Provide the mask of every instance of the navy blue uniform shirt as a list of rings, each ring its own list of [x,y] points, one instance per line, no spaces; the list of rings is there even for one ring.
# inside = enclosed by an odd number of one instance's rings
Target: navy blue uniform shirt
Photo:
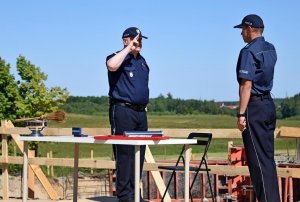
[[[264,94],[268,94],[272,90],[273,84],[274,68],[277,60],[277,56],[275,48],[271,43],[265,41],[264,37],[258,37],[253,40],[243,48],[240,52],[238,60],[236,69],[237,79],[240,85],[242,79],[251,80],[252,84],[251,94],[259,95]]]
[[[108,71],[109,87],[110,85],[109,93],[109,97],[114,100],[125,102],[133,104],[148,104],[149,100],[149,89],[148,85],[149,77],[149,68],[144,58],[139,54],[138,54],[136,59],[132,54],[128,54],[121,65],[118,70],[114,72]],[[107,56],[106,61],[107,61],[117,53]]]

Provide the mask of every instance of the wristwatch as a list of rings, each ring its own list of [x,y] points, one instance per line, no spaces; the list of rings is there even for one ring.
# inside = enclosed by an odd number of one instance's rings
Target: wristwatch
[[[237,117],[240,118],[241,117],[245,117],[247,115],[244,113],[237,113]]]

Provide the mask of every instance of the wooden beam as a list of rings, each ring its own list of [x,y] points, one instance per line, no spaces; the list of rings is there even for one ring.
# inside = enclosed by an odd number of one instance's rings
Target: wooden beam
[[[31,169],[32,169],[37,177],[41,183],[42,185],[45,189],[49,196],[52,200],[59,200],[60,197],[59,197],[58,193],[54,190],[52,186],[45,175],[44,174],[40,167],[41,166],[35,165],[30,164]]]
[[[4,200],[8,200],[9,198],[9,183],[8,164],[8,148],[7,135],[4,133],[6,132],[4,126],[1,131],[2,141],[2,159],[3,157],[2,166],[2,178],[3,180],[2,184],[3,190],[3,198]],[[1,121],[1,126],[3,126],[6,124],[5,121]]]
[[[277,134],[277,138],[300,138],[300,128],[298,127],[280,127]]]
[[[162,196],[166,188],[165,184],[161,176],[159,171],[151,171],[151,173],[156,184],[158,190],[161,196]],[[149,163],[155,163],[155,161],[151,152],[147,144],[146,148],[145,157],[145,161]],[[169,194],[167,191],[164,201],[169,202],[171,202],[171,199]]]
[[[242,175],[249,176],[248,167],[244,166],[237,167],[239,166],[221,165],[209,165],[212,174],[225,175],[231,175],[233,176],[238,175]],[[40,156],[35,158],[29,158],[28,161],[30,164],[43,165],[52,165],[66,167],[73,167],[74,161],[72,158],[52,158],[50,159],[45,157],[41,158]],[[91,168],[100,169],[115,169],[115,161],[108,160],[84,159],[79,159],[79,167]],[[285,177],[300,178],[300,168],[277,168],[277,173],[279,177]],[[158,166],[163,165],[174,165],[174,163],[153,163],[145,162],[144,167],[144,171],[159,171]],[[8,164],[22,164],[22,157],[14,157],[8,156]],[[4,157],[0,158],[0,163],[4,161]]]

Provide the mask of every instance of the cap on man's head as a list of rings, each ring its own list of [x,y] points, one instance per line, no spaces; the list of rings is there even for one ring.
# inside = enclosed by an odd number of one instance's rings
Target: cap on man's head
[[[137,28],[135,27],[129,27],[131,28],[127,28],[123,33],[122,38],[133,37],[137,37],[135,36],[140,35],[140,37],[147,39],[148,37],[142,35],[141,31]]]
[[[234,28],[242,28],[242,26],[249,26],[255,28],[264,28],[264,24],[262,19],[257,15],[253,14],[252,14],[245,16],[243,19],[241,24],[234,26]]]

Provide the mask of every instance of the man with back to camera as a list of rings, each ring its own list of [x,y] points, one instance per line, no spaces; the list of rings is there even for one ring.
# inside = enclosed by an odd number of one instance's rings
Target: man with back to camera
[[[238,113],[237,128],[241,131],[245,148],[251,181],[252,181],[257,198],[261,202],[280,202],[276,166],[274,158],[274,132],[276,125],[276,112],[274,103],[270,93],[272,89],[273,85],[274,68],[276,63],[277,57],[276,51],[273,45],[265,40],[262,34],[264,30],[264,24],[262,19],[258,15],[252,14],[243,18],[242,23],[233,28],[242,28],[241,36],[247,44],[240,52],[237,64],[236,71],[237,78],[239,85],[240,108]]]
[[[109,116],[111,127],[111,135],[123,135],[124,131],[147,131],[148,127],[146,111],[146,106],[149,101],[149,90],[148,86],[149,74],[149,68],[145,60],[141,55],[140,52],[142,48],[142,38],[148,39],[146,38],[137,27],[130,27],[124,31],[122,36],[124,48],[122,50],[108,56],[106,60],[106,65],[108,70],[109,90],[110,105],[109,112]],[[134,146],[130,145],[113,145],[113,150],[116,162],[116,174],[117,178],[116,185],[116,190],[117,196],[120,202],[130,202],[134,201]],[[142,174],[145,150],[145,146],[141,146],[140,153],[141,167],[140,174]]]

